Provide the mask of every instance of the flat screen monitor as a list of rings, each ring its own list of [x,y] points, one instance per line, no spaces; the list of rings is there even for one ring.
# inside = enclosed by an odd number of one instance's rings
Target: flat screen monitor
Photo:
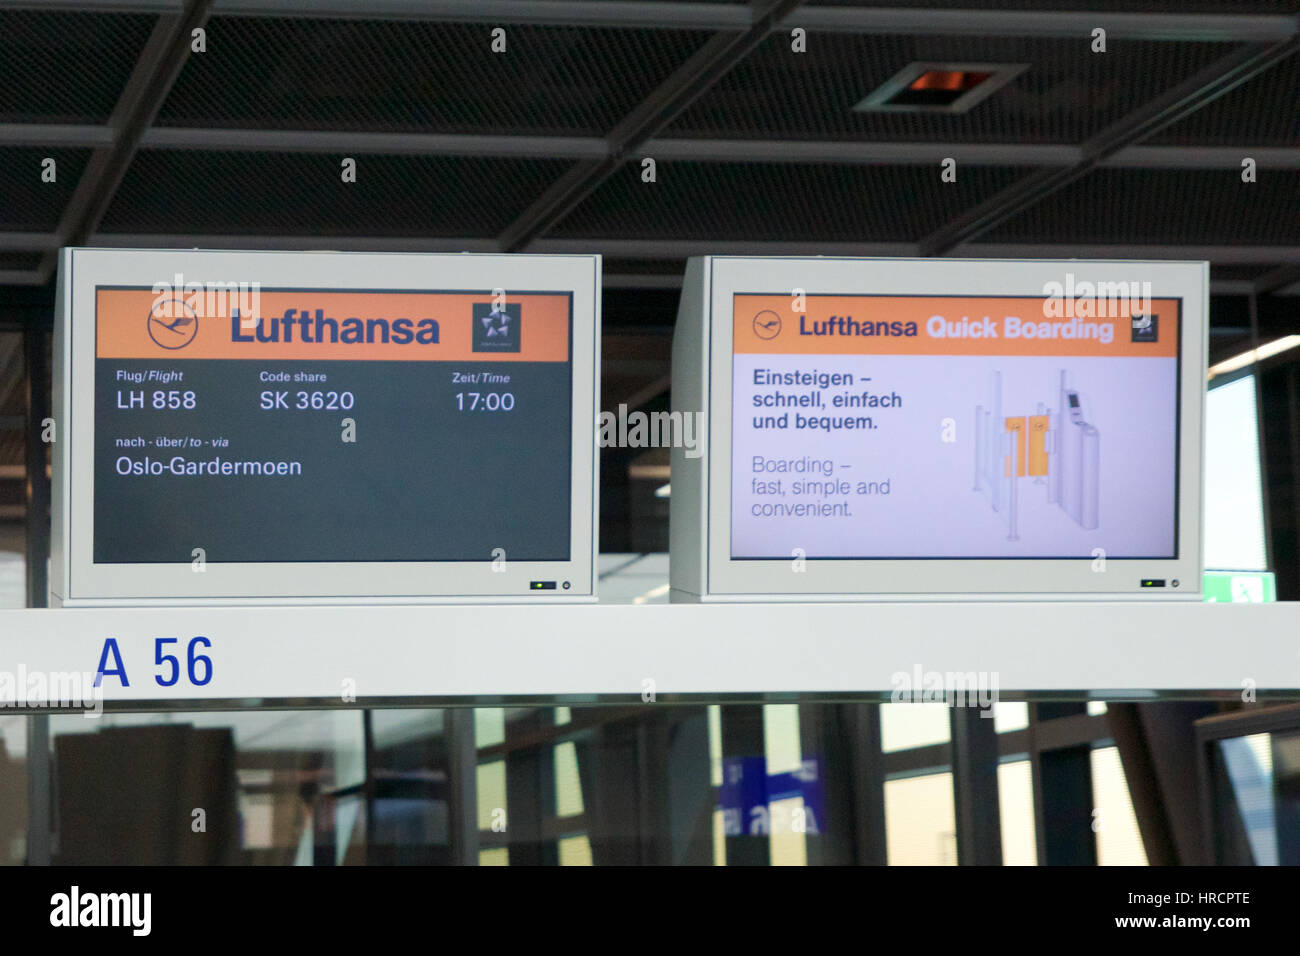
[[[67,249],[60,260],[55,338],[54,549],[50,589],[55,604],[590,599],[594,598],[596,365],[599,322],[599,257]]]
[[[672,352],[674,412],[700,416],[703,454],[678,447],[672,457],[670,539],[672,588],[675,600],[827,600],[1027,597],[1200,599],[1202,423],[1205,388],[1207,269],[1206,263],[714,257],[690,260]]]

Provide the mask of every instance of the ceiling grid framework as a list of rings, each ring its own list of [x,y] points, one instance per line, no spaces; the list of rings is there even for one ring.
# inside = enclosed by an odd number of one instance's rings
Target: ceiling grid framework
[[[22,358],[9,331],[50,321],[55,252],[69,241],[111,246],[604,254],[603,378],[608,401],[661,402],[668,383],[668,338],[686,257],[699,254],[1157,258],[1210,260],[1212,356],[1239,352],[1249,340],[1247,297],[1258,297],[1261,336],[1300,332],[1300,0],[468,0],[4,0],[0,3],[0,334],[0,510],[22,471]],[[1027,69],[965,114],[869,113],[853,107],[912,62],[1027,64]],[[342,158],[357,159],[356,183],[341,181]],[[1106,53],[1092,52],[1094,28],[1107,30]],[[206,50],[191,50],[190,30],[205,29]],[[956,160],[956,182],[941,180],[941,162]],[[791,49],[794,29],[806,30],[806,53]],[[495,28],[505,29],[506,51],[491,52]],[[1241,162],[1256,160],[1255,182],[1243,182]],[[643,182],[643,159],[655,159],[655,182]],[[56,180],[41,179],[46,159],[55,161]]]
[[[1297,5],[1289,2],[995,3],[992,9],[912,2],[702,3],[481,0],[477,3],[324,0],[310,8],[273,0],[213,0],[207,12],[208,50],[187,56],[128,150],[118,186],[93,179],[85,188],[104,209],[88,240],[122,245],[138,238],[188,246],[198,237],[235,237],[245,246],[365,248],[571,249],[576,242],[628,261],[615,284],[630,288],[638,274],[663,276],[661,243],[674,239],[805,250],[819,240],[834,248],[980,253],[980,247],[1086,244],[1135,250],[1185,246],[1215,253],[1216,280],[1250,282],[1218,268],[1258,266],[1258,276],[1294,262],[1297,217],[1289,216],[1300,158],[1300,75],[1294,55]],[[20,68],[0,86],[0,279],[9,284],[48,282],[50,264],[28,271],[33,254],[52,252],[71,232],[68,190],[97,154],[117,148],[123,131],[110,122],[159,22],[194,9],[180,0],[0,0],[0,46]],[[912,61],[1024,62],[1030,68],[966,115],[868,114],[851,106]],[[1096,161],[1078,180],[1042,172],[1075,168],[1089,139],[1233,52],[1290,43],[1286,51],[1242,83]],[[1052,186],[974,236],[955,232],[943,250],[933,237],[1036,173]],[[1110,197],[1125,197],[1091,232],[1077,217]],[[338,180],[338,161],[356,153],[361,171],[350,194]],[[1093,53],[1083,25],[1108,27],[1108,52]],[[36,175],[45,155],[58,159],[60,183],[42,185]],[[938,161],[957,153],[958,183],[940,183]],[[507,29],[507,52],[490,53],[490,23]],[[791,51],[789,30],[807,23],[807,53]],[[1241,183],[1240,159],[1255,153],[1257,182]],[[640,158],[656,158],[657,183],[640,183]]]

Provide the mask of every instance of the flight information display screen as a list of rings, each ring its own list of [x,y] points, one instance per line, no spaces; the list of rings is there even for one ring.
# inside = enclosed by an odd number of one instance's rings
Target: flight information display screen
[[[733,300],[731,515],[732,559],[841,559],[1172,558],[1178,556],[1179,408],[1181,300],[1176,298],[874,295],[788,295],[735,294]]]
[[[189,562],[200,547],[207,562],[374,562],[491,561],[500,553],[521,561],[569,560],[571,544],[572,294],[513,292],[504,303],[487,290],[369,291],[318,289],[261,289],[255,312],[233,301],[156,294],[153,288],[99,286],[95,290],[94,562],[101,563]]]

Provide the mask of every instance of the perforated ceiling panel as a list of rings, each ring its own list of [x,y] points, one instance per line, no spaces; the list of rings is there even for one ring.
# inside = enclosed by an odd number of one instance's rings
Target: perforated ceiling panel
[[[1257,265],[1211,265],[1211,280],[1254,280],[1268,273],[1274,267]]]
[[[1260,170],[1256,183],[1242,183],[1239,170],[1184,170],[1172,171],[1101,169],[1059,191],[982,237],[983,241],[1038,242],[1069,243],[1248,244],[1288,246],[1300,243],[1300,172]]]
[[[100,230],[105,232],[186,233],[255,233],[279,235],[417,236],[492,237],[568,166],[560,161],[373,156],[357,158],[356,183],[343,182],[340,157],[329,155],[258,153],[207,153],[187,151],[151,150],[139,153],[118,190]],[[159,183],[183,184],[160,190]]]
[[[55,230],[65,205],[72,194],[89,156],[90,151],[28,147],[0,148],[0,231],[23,231],[48,232]],[[53,161],[53,181],[46,181],[47,159]]]
[[[157,125],[221,125],[241,127],[441,132],[522,132],[603,135],[708,38],[697,32],[507,26],[504,53],[491,52],[491,30],[488,26],[404,21],[302,20],[216,17],[207,25],[209,49],[221,48],[222,55],[191,56],[160,113]]]
[[[1207,105],[1180,122],[1160,131],[1146,142],[1152,144],[1275,146],[1291,146],[1300,150],[1300,57],[1293,56]]]
[[[103,122],[111,112],[155,21],[151,16],[8,10],[0,10],[0,122],[45,122],[78,123]]]
[[[657,165],[657,182],[642,183],[640,166],[628,166],[618,172],[552,232],[557,236],[615,238],[846,241],[914,241],[1028,171],[1011,168],[967,168],[951,183],[941,182],[939,168],[830,165],[807,166],[760,164],[665,162]]]
[[[0,252],[0,271],[14,270],[19,271],[33,270],[38,267],[42,254],[38,253]]]
[[[1087,40],[884,36],[810,35],[808,54],[791,53],[789,36],[776,33],[676,121],[667,134],[696,137],[793,137],[815,139],[1078,143],[1232,49],[1225,44],[1132,42],[1123,56],[1091,53]],[[855,112],[856,104],[914,61],[1026,63],[1030,68],[967,113],[956,115]]]

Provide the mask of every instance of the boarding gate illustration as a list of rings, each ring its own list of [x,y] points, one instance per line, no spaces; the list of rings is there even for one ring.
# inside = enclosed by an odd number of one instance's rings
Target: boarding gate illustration
[[[1045,486],[1048,503],[1057,503],[1067,515],[1085,530],[1096,530],[1099,520],[1099,430],[1089,421],[1083,395],[1070,383],[1070,372],[1061,369],[1056,408],[1052,412],[1040,401],[1034,414],[1005,414],[1002,404],[1002,372],[990,372],[989,404],[975,406],[976,442],[974,491],[985,493],[995,513],[1006,516],[1009,541],[1019,540],[1018,513],[1021,478],[1031,478],[1033,487]]]

